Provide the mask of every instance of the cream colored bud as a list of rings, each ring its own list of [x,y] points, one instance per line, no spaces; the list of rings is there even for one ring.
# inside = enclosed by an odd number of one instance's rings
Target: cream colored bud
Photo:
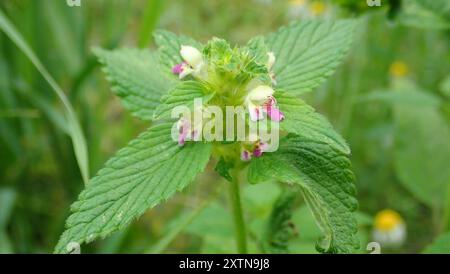
[[[195,68],[202,64],[203,62],[203,57],[200,51],[194,47],[182,45],[181,48],[180,53],[182,57],[191,67]]]
[[[251,101],[255,101],[266,100],[269,96],[273,95],[274,91],[270,86],[265,85],[261,85],[255,88],[250,91],[247,98]]]

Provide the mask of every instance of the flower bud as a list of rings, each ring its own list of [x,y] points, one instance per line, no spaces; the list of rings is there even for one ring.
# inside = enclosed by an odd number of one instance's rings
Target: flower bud
[[[270,87],[265,85],[261,85],[251,90],[248,95],[248,100],[252,101],[256,101],[267,100],[274,92],[274,90]]]
[[[202,64],[203,62],[203,57],[201,53],[198,49],[195,48],[190,46],[186,46],[182,45],[181,48],[180,53],[182,57],[191,67],[195,68]]]

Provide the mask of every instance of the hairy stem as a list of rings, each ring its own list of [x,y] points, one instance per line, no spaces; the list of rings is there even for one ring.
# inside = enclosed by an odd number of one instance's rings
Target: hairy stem
[[[238,172],[234,172],[232,181],[229,185],[230,199],[233,214],[235,231],[236,241],[239,254],[247,254],[247,244],[246,229],[242,209],[240,193],[240,187],[239,183]]]

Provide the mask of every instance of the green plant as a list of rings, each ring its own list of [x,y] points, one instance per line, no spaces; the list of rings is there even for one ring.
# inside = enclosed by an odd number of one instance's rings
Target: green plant
[[[351,20],[333,22],[317,21],[295,22],[265,37],[261,36],[251,39],[244,47],[232,47],[223,39],[214,38],[204,45],[190,38],[165,31],[155,31],[154,38],[159,47],[158,51],[127,49],[109,51],[96,48],[95,53],[100,59],[116,94],[121,97],[124,105],[137,117],[153,123],[150,128],[118,152],[91,180],[71,208],[72,212],[66,223],[66,229],[54,251],[60,253],[71,252],[67,248],[71,242],[81,243],[89,242],[123,228],[146,211],[186,187],[205,167],[211,158],[217,161],[216,171],[228,180],[238,252],[247,253],[247,233],[241,201],[240,184],[244,171],[250,183],[277,181],[298,186],[323,233],[317,247],[321,252],[348,253],[358,247],[357,225],[353,212],[357,209],[356,191],[348,157],[350,150],[343,139],[322,116],[297,97],[316,88],[332,74],[349,49],[356,22]],[[282,136],[278,150],[271,151],[262,134],[255,138],[245,135],[245,141],[240,140],[233,131],[231,140],[198,141],[199,133],[208,123],[199,123],[184,114],[180,117],[171,117],[170,112],[180,106],[195,113],[199,111],[205,116],[205,107],[215,106],[221,109],[231,106],[245,108],[243,126],[246,130],[256,121],[272,119],[270,127],[261,129],[263,133],[273,132],[279,126]],[[211,132],[217,137],[223,137],[224,133],[216,125]],[[202,98],[204,104],[200,109],[195,107],[194,99]],[[214,113],[214,121],[225,121]],[[239,116],[233,116],[232,121],[239,120]],[[278,220],[276,211],[272,218]],[[173,137],[175,125],[178,130]]]

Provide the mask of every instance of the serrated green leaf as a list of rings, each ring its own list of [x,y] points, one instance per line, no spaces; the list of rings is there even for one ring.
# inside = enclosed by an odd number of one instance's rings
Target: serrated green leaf
[[[265,43],[265,38],[262,36],[258,36],[253,38],[247,43],[247,48],[253,57],[255,61],[256,62],[260,64],[267,64],[268,60],[268,54],[267,56],[268,51],[267,47]]]
[[[345,154],[326,143],[294,135],[289,135],[280,141],[280,148],[275,152],[266,154],[262,157],[253,159],[250,165],[248,175],[250,182],[261,182],[273,179],[293,184],[300,185],[305,198],[319,226],[324,234],[324,238],[318,245],[318,250],[323,252],[338,253],[349,253],[358,247],[358,241],[356,236],[357,228],[357,223],[353,213],[357,209],[356,190],[354,184],[354,176],[350,168],[350,162]]]
[[[203,104],[207,103],[212,97],[212,94],[207,94],[206,88],[200,82],[196,81],[183,81],[173,88],[168,94],[163,96],[161,100],[162,102],[155,111],[154,116],[155,119],[170,118],[172,110],[177,107],[182,106],[186,106],[192,110],[194,104],[194,100],[201,98]]]
[[[326,78],[332,74],[340,63],[347,52],[352,41],[353,33],[356,24],[354,20],[326,21],[307,21],[295,22],[287,26],[280,28],[278,31],[267,36],[266,43],[269,50],[274,52],[277,59],[274,66],[274,71],[278,89],[285,90],[297,95],[310,91],[324,82]]]
[[[161,73],[156,53],[146,50],[125,48],[120,50],[109,51],[101,49],[95,49],[94,51],[100,61],[104,65],[103,69],[111,83],[114,93],[121,98],[124,107],[131,111],[134,116],[144,120],[151,120],[153,117],[153,112],[160,103],[161,96],[167,93],[169,89],[173,87],[175,83]]]
[[[172,69],[175,65],[184,62],[180,54],[181,46],[186,45],[194,47],[201,51],[203,47],[202,44],[191,38],[183,35],[177,35],[171,32],[163,30],[156,30],[153,35],[156,43],[159,47],[158,51],[161,65],[165,73],[169,75],[173,75]],[[177,78],[174,75],[173,78]]]
[[[233,180],[231,175],[230,172],[230,171],[234,166],[232,163],[228,162],[222,157],[221,157],[216,166],[214,170],[221,176],[230,182]]]
[[[263,242],[262,242],[264,250],[269,253],[284,254],[289,252],[289,241],[295,234],[294,226],[292,222],[293,206],[295,201],[296,193],[286,189],[280,196],[275,203],[268,221],[266,229],[263,236]]]
[[[193,143],[180,147],[171,137],[172,123],[163,123],[151,128],[118,152],[116,156],[109,160],[106,164],[91,181],[71,208],[72,213],[66,223],[66,230],[61,237],[59,242],[55,249],[55,253],[64,253],[67,245],[71,242],[81,243],[90,242],[99,237],[105,237],[117,230],[123,228],[150,208],[169,198],[177,191],[181,190],[194,179],[196,175],[204,169],[209,159],[212,145],[203,143]]]
[[[327,143],[346,154],[350,154],[350,149],[344,139],[334,130],[332,126],[325,117],[319,114],[310,106],[300,99],[286,93],[277,91],[275,94],[280,109],[287,118],[280,123],[280,128],[286,132],[293,133],[306,138],[310,138],[318,141]]]

